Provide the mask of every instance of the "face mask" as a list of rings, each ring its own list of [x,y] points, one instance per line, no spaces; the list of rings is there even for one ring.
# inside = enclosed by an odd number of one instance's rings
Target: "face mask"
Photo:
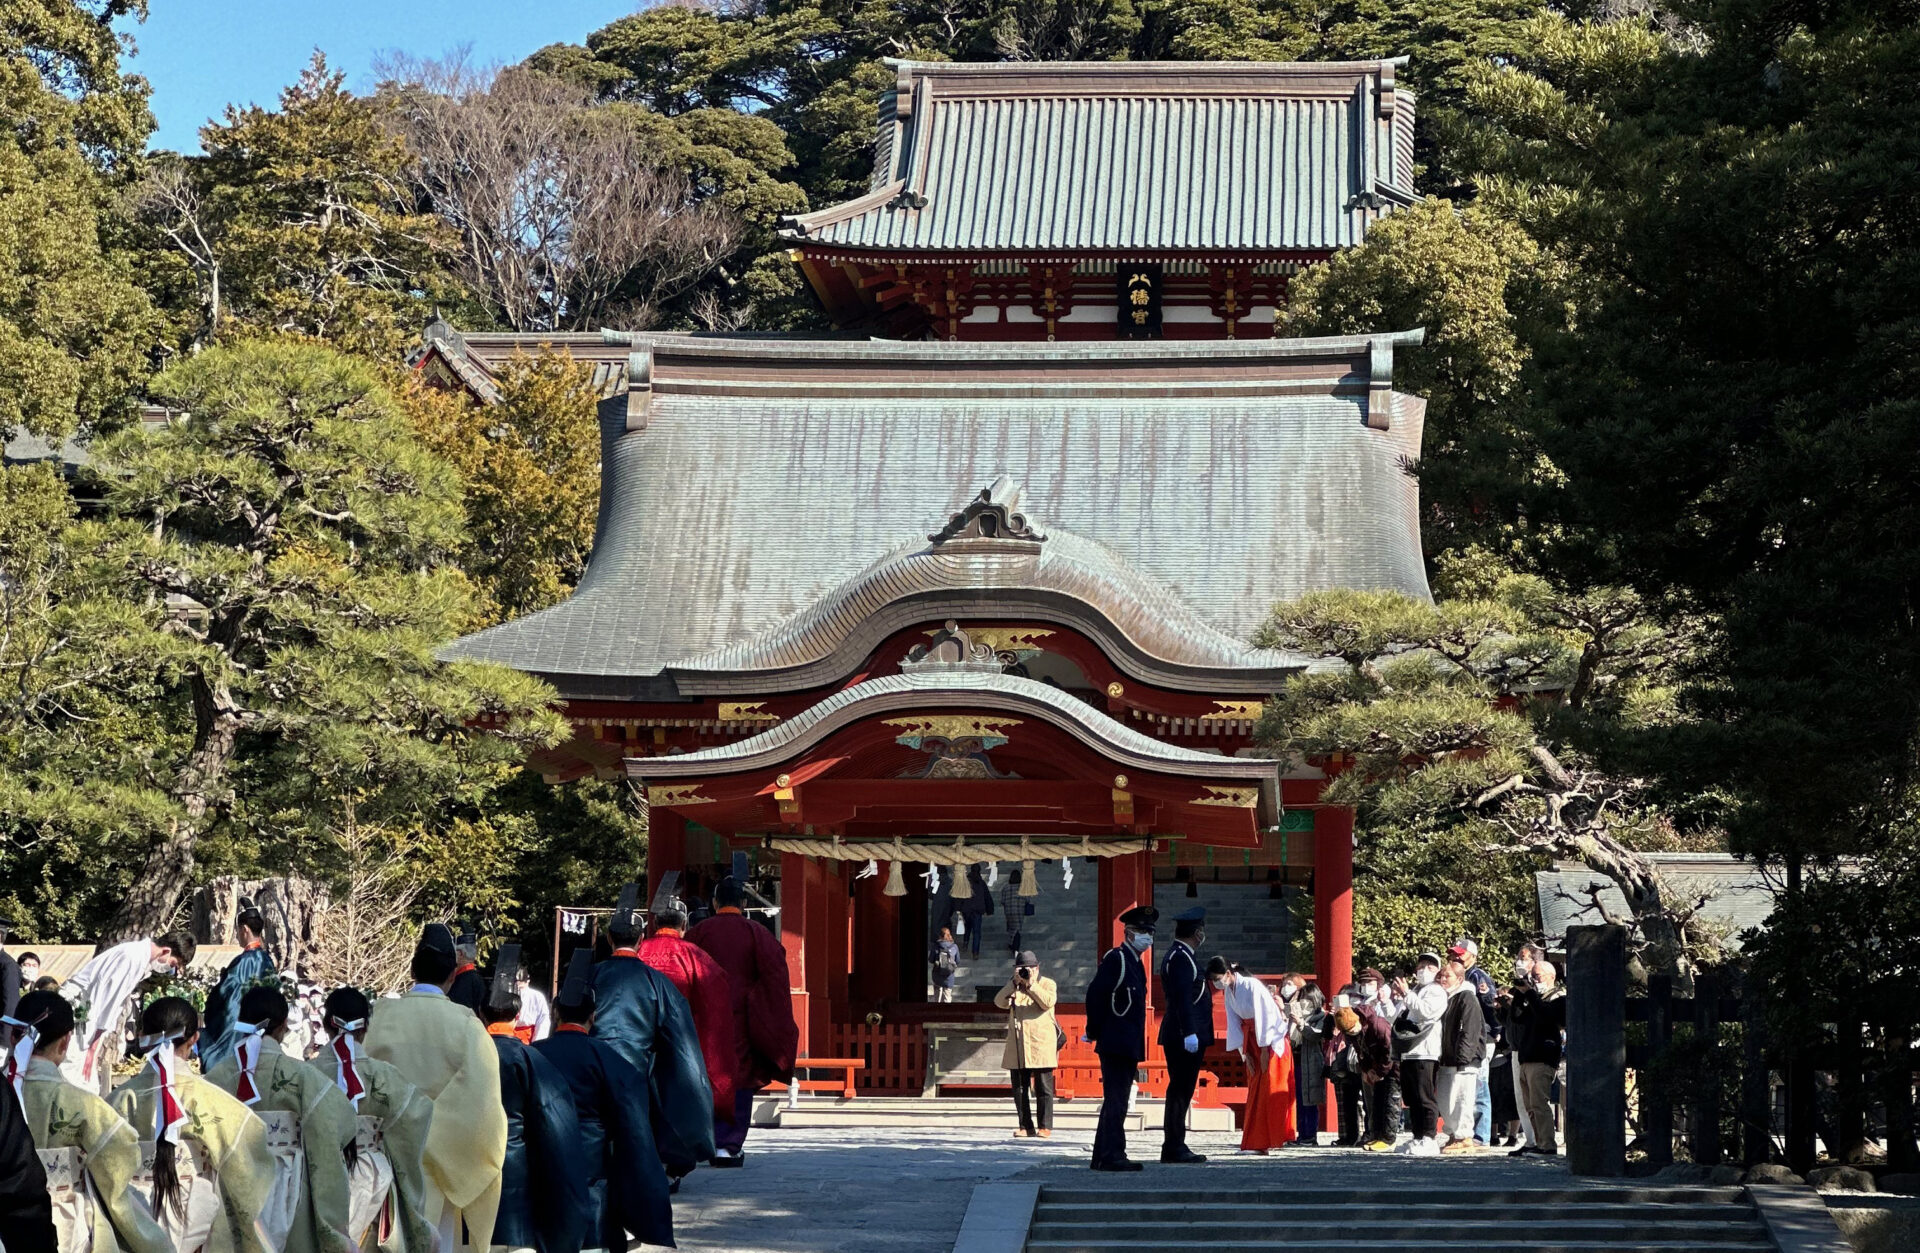
[[[1372,999],[1377,995],[1378,989],[1378,985],[1370,982],[1361,985],[1360,990],[1362,997],[1366,999]]]
[[[1284,984],[1280,990],[1280,996],[1283,1002],[1292,1000],[1299,989],[1295,985],[1289,984]]]
[[[1417,985],[1423,987],[1430,985],[1434,982],[1436,972],[1430,968],[1421,968],[1415,972],[1415,980]]]
[[[34,981],[39,976],[39,970],[37,966],[27,965],[20,968],[23,981],[30,982]]]
[[[1131,932],[1127,934],[1126,943],[1136,953],[1145,951],[1151,946],[1152,938],[1151,933],[1137,932]]]
[[[172,972],[173,968],[171,963],[165,960],[155,960],[150,963],[150,972],[157,974],[168,974]]]
[[[1515,974],[1517,978],[1524,978],[1528,977],[1531,967],[1524,959],[1516,959],[1514,965]]]

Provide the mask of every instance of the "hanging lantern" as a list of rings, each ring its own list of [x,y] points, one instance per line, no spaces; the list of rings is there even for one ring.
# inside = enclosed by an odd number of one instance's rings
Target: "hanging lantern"
[[[890,863],[889,877],[883,890],[883,894],[888,896],[899,897],[907,895],[907,890],[904,885],[901,861],[895,860]]]

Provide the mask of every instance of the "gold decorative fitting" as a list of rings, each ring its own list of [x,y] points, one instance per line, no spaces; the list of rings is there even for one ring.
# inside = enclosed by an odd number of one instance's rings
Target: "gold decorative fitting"
[[[1197,805],[1242,808],[1255,808],[1260,790],[1256,787],[1223,787],[1204,784],[1204,790],[1211,795],[1196,799],[1193,803]]]
[[[968,635],[973,642],[984,644],[996,652],[1039,651],[1038,640],[1049,637],[1055,633],[1051,630],[1022,627],[1005,628],[968,628]],[[940,629],[925,629],[924,634],[930,636],[939,636],[944,632]]]
[[[1114,681],[1107,684],[1106,693],[1110,698],[1120,698],[1124,693],[1124,685],[1118,681]]]
[[[1263,702],[1257,701],[1215,701],[1216,710],[1200,716],[1202,722],[1255,720],[1260,717]]]
[[[791,776],[787,773],[781,773],[775,780],[776,786],[783,789],[791,787]]]
[[[701,784],[683,785],[649,786],[647,790],[649,806],[660,806],[669,808],[714,803],[713,799],[700,795]]]
[[[779,716],[764,710],[764,702],[721,702],[718,707],[718,721],[725,722],[771,723],[780,721]]]
[[[895,741],[908,747],[921,748],[923,739],[936,738],[951,741],[963,739],[979,739],[992,742],[984,746],[993,747],[1007,740],[1006,730],[1023,724],[1019,719],[958,715],[929,715],[884,720],[883,725],[900,728],[902,732]]]
[[[1124,774],[1115,774],[1113,781],[1113,789],[1126,789],[1128,786],[1128,777]]]

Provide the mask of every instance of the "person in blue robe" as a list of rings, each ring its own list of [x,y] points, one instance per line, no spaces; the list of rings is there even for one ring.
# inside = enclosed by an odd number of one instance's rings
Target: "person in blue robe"
[[[251,987],[269,984],[278,985],[275,967],[264,945],[266,924],[263,914],[250,901],[243,899],[236,925],[236,939],[242,950],[225,968],[216,986],[208,995],[203,1017],[201,1057],[203,1072],[208,1071],[233,1054],[241,1038],[236,1030],[241,1000]]]
[[[715,1155],[713,1098],[690,1005],[669,979],[638,958],[637,946],[643,932],[635,885],[627,884],[606,930],[615,946],[614,955],[594,968],[593,989],[596,1005],[591,1035],[609,1045],[647,1081],[651,1095],[650,1113],[656,1146],[669,1175],[678,1179]]]
[[[532,1046],[571,1086],[580,1128],[580,1146],[587,1182],[589,1223],[586,1237],[590,1248],[625,1249],[627,1231],[646,1244],[674,1246],[670,1185],[652,1134],[650,1085],[611,1045],[590,1035],[595,1013],[590,952],[583,948],[575,950],[566,982],[553,1005],[558,1021],[554,1034]]]
[[[492,1245],[532,1249],[539,1253],[580,1253],[588,1233],[587,1171],[580,1153],[581,1131],[569,1082],[545,1060],[512,1033],[521,1006],[512,981],[519,957],[519,945],[505,945],[500,952],[492,993],[482,1012],[499,1057],[501,1093],[508,1121],[508,1137],[501,1178],[500,1204],[492,1236]]]

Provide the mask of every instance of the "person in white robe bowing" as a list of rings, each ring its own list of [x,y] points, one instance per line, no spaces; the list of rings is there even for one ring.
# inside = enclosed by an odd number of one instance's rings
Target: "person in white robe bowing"
[[[82,1021],[62,1069],[72,1083],[105,1096],[111,1091],[113,1068],[123,1055],[127,1023],[138,986],[151,975],[184,972],[196,952],[196,944],[190,935],[171,933],[148,939],[131,940],[97,953],[58,988],[60,995],[76,1008],[76,1017]]]
[[[1240,1052],[1247,1072],[1248,1092],[1241,1151],[1267,1155],[1272,1148],[1290,1143],[1297,1133],[1292,1061],[1288,1047],[1288,1017],[1263,983],[1216,955],[1208,963],[1208,978],[1221,993],[1227,1014],[1226,1048]]]

